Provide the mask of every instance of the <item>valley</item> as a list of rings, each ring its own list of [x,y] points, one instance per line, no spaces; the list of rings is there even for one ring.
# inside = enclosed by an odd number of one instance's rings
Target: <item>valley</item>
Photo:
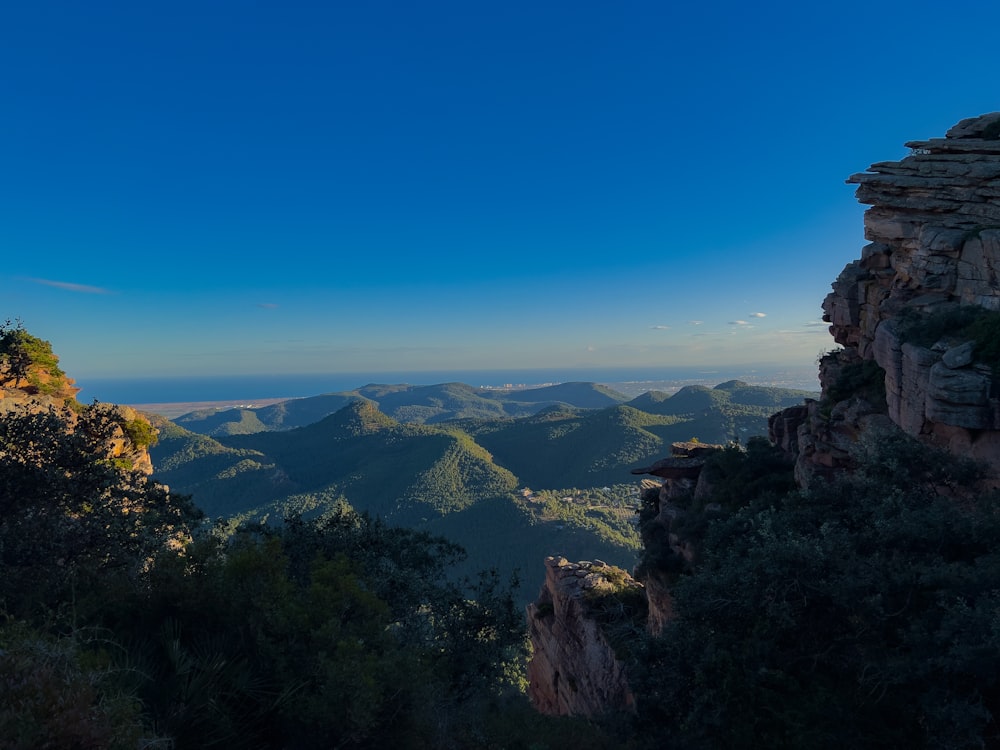
[[[155,479],[192,498],[212,520],[281,522],[286,516],[319,517],[345,505],[391,523],[442,535],[466,548],[467,558],[452,571],[458,577],[489,567],[520,576],[519,599],[524,604],[537,592],[541,558],[561,554],[573,559],[598,559],[631,570],[641,545],[635,524],[639,482],[629,472],[669,454],[671,443],[695,438],[706,443],[746,442],[750,436],[766,434],[767,416],[814,393],[731,381],[712,387],[691,384],[671,395],[654,391],[632,398],[597,383],[570,383],[513,391],[486,391],[456,382],[429,386],[381,385],[246,408],[197,410],[170,420],[154,415],[150,417],[160,433],[159,443],[151,449]]]

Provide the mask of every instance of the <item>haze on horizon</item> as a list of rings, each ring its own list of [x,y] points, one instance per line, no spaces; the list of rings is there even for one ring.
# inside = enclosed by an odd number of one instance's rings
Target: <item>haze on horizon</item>
[[[926,55],[928,38],[968,40],[970,17],[921,2],[713,4],[558,2],[464,3],[179,2],[163,5],[99,1],[86,4],[21,3],[5,9],[0,48],[5,116],[0,119],[0,241],[7,252],[0,276],[1,318],[20,318],[31,332],[51,341],[67,372],[75,378],[284,373],[736,365],[743,363],[808,364],[832,344],[819,310],[831,282],[863,248],[862,211],[843,179],[874,162],[905,157],[904,141],[942,135],[957,120],[997,109],[991,46],[963,41]],[[981,6],[975,13],[976,28],[992,28],[1000,18],[1000,6]]]

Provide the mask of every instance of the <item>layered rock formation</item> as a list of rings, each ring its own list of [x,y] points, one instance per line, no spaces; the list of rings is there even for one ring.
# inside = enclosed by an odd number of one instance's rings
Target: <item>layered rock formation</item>
[[[865,216],[866,245],[859,259],[847,265],[822,305],[833,339],[843,348],[821,357],[819,375],[823,397],[775,413],[768,422],[771,441],[795,460],[795,475],[799,484],[851,467],[855,448],[862,435],[900,429],[921,439],[988,462],[1000,486],[1000,361],[984,361],[983,341],[947,330],[928,342],[912,336],[916,324],[952,312],[1000,312],[1000,112],[961,121],[942,138],[906,143],[912,154],[898,162],[881,162],[847,180],[858,185],[857,198],[870,206]],[[590,565],[549,557],[545,585],[538,601],[529,608],[530,633],[536,650],[529,672],[532,700],[546,713],[589,715],[632,704],[624,671],[581,601],[595,572]],[[675,443],[670,456],[632,473],[658,476],[662,482],[644,480],[644,543],[656,545],[681,566],[692,563],[695,551],[676,529],[687,512],[679,498],[701,500],[699,513],[723,512],[711,499],[712,490],[702,470],[706,454],[723,447]],[[665,568],[640,572],[648,607],[646,628],[655,635],[674,616],[668,573]]]
[[[707,493],[707,488],[704,484],[702,474],[706,458],[716,451],[722,450],[726,446],[690,441],[672,443],[670,455],[647,467],[634,469],[630,472],[635,475],[649,474],[663,479],[661,497],[665,501],[692,491],[697,498]]]
[[[813,474],[849,465],[849,449],[862,431],[894,425],[915,436],[1000,467],[1000,403],[993,368],[978,362],[975,343],[945,336],[932,343],[908,341],[905,332],[912,321],[964,307],[1000,311],[1000,112],[964,120],[947,132],[946,137],[906,143],[912,154],[897,162],[879,162],[847,181],[858,185],[857,200],[870,205],[864,220],[866,240],[860,259],[846,265],[822,306],[834,340],[845,349],[822,358],[823,400],[782,412],[771,419],[771,439],[798,457],[797,475],[803,483]],[[858,378],[858,389],[837,388],[847,375]]]
[[[677,532],[676,526],[687,513],[676,501],[684,498],[696,501],[703,500],[711,494],[711,483],[703,470],[708,457],[718,451],[726,449],[723,445],[692,442],[678,442],[671,445],[671,455],[647,467],[632,470],[631,474],[648,474],[662,478],[660,483],[644,479],[642,486],[643,504],[651,510],[653,517],[643,518],[643,543],[648,548],[653,542],[652,536],[662,537],[655,543],[664,544],[681,560],[692,563],[694,550],[690,543]],[[641,577],[645,589],[648,611],[646,626],[651,635],[659,634],[668,620],[673,616],[673,602],[669,587],[661,571],[646,570]],[[711,503],[707,506],[710,512],[716,509]]]
[[[549,557],[545,560],[546,577],[538,599],[528,606],[529,633],[534,651],[528,666],[528,694],[533,704],[540,712],[552,715],[595,716],[609,711],[630,709],[634,701],[623,666],[597,621],[591,615],[587,599],[609,591],[616,585],[608,578],[613,571],[620,576],[621,572],[599,561],[572,563],[561,557]],[[626,577],[624,585],[638,587],[637,583]]]

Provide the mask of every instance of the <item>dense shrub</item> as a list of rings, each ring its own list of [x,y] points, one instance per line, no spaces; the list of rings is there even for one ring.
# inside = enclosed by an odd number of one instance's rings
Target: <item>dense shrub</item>
[[[1000,707],[1000,517],[996,497],[956,503],[956,492],[972,492],[976,470],[951,456],[934,452],[899,434],[886,434],[858,445],[858,473],[720,515],[705,534],[699,566],[672,588],[677,615],[659,639],[650,640],[636,664],[640,732],[650,747],[667,740],[684,748],[865,748],[898,747],[963,748],[997,744],[995,717]]]
[[[65,374],[58,365],[58,358],[53,352],[49,342],[36,337],[26,331],[18,320],[15,326],[8,320],[0,324],[0,386],[11,385],[25,380],[28,387],[36,393],[47,395],[58,393],[66,388],[68,384]]]

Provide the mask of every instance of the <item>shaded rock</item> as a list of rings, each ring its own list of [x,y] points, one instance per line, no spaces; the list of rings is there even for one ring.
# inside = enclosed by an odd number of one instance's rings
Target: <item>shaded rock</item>
[[[949,369],[955,369],[964,367],[972,363],[975,349],[975,342],[970,341],[948,349],[942,357],[942,364]]]
[[[954,139],[987,138],[995,139],[1000,138],[1000,113],[990,113],[983,115],[964,119],[947,131],[946,138]]]
[[[864,217],[866,244],[859,259],[845,265],[822,304],[834,340],[845,348],[841,353],[821,359],[820,371],[824,405],[773,416],[769,428],[771,439],[785,451],[796,452],[796,477],[803,483],[816,474],[849,468],[849,448],[863,431],[887,419],[912,436],[970,454],[993,457],[994,472],[1000,481],[1000,451],[995,456],[993,432],[1000,429],[1000,401],[990,395],[999,389],[992,372],[975,364],[975,345],[967,341],[947,341],[930,349],[903,340],[898,322],[905,313],[927,314],[970,305],[1000,311],[1000,111],[962,120],[943,137],[906,143],[914,151],[903,160],[880,162],[847,180],[857,186],[857,199],[870,206]],[[831,403],[830,393],[845,398],[840,378],[846,366],[858,360],[874,360],[885,372],[885,404],[871,404],[872,392],[866,391],[867,406],[849,395],[844,404]]]
[[[552,715],[596,716],[611,711],[632,710],[634,697],[629,687],[624,665],[619,661],[599,625],[589,614],[586,603],[588,591],[610,586],[602,571],[609,569],[604,563],[572,563],[561,557],[549,557],[545,559],[546,577],[537,600],[528,606],[528,626],[533,652],[527,671],[529,699],[538,711]],[[629,578],[630,585],[641,586]]]
[[[697,497],[704,494],[709,490],[702,486],[704,478],[703,470],[707,457],[716,452],[725,449],[724,445],[686,441],[672,443],[671,448],[671,456],[659,460],[650,466],[631,470],[632,475],[648,474],[665,479],[661,491],[661,499],[665,501],[693,493]]]

